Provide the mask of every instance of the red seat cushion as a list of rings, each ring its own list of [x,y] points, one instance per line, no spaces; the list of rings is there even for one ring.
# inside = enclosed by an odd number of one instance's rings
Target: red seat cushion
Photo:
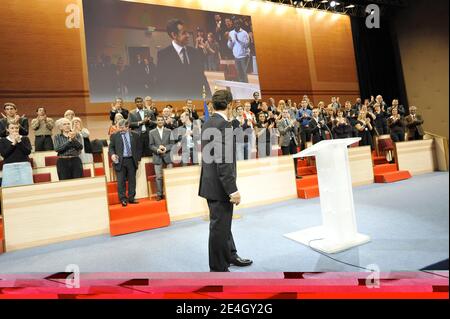
[[[46,156],[45,159],[45,166],[56,166],[57,156]]]
[[[51,182],[51,174],[49,173],[39,173],[37,174],[33,174],[33,179],[34,183],[38,183]]]
[[[91,170],[89,169],[83,169],[83,177],[91,177]]]

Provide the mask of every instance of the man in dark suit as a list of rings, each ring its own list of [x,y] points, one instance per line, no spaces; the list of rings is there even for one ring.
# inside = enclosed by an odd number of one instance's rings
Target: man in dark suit
[[[189,40],[189,33],[185,30],[184,23],[180,20],[176,19],[168,20],[167,28],[167,32],[172,41],[170,45],[158,52],[157,71],[157,89],[158,99],[163,100],[186,100],[187,98],[196,99],[202,99],[203,86],[205,89],[207,98],[211,96],[210,88],[204,73],[204,65],[200,51],[187,45]]]
[[[312,112],[312,117],[309,124],[309,129],[311,133],[312,139],[312,143],[315,144],[321,141],[326,139],[326,129],[327,131],[325,120],[319,117],[319,110],[318,108],[314,108]]]
[[[109,153],[113,162],[113,167],[116,172],[118,184],[118,193],[122,206],[127,206],[127,203],[134,204],[139,203],[135,200],[136,190],[136,174],[141,156],[142,150],[139,135],[129,130],[129,125],[127,120],[123,119],[118,122],[119,131],[112,135],[110,139]],[[128,181],[128,199],[126,195],[126,181]]]
[[[424,121],[421,115],[417,114],[417,107],[412,105],[409,109],[410,114],[409,115],[405,117],[406,126],[408,130],[408,140],[423,140],[423,137],[425,134],[422,124],[424,123]]]
[[[163,189],[163,165],[166,165],[166,168],[172,168],[171,150],[174,144],[172,137],[172,131],[169,129],[164,127],[164,120],[163,116],[157,116],[157,127],[149,132],[149,140],[150,148],[153,153],[153,162],[155,170],[156,177],[157,191],[157,199],[158,201],[164,198]]]
[[[151,156],[152,154],[150,150],[149,143],[149,133],[156,125],[151,119],[153,116],[152,112],[144,107],[143,97],[136,97],[135,99],[136,109],[129,113],[129,126],[135,133],[139,134],[142,145],[142,156]]]
[[[231,92],[224,90],[220,90],[215,92],[212,98],[214,113],[209,120],[204,123],[202,130],[202,164],[199,191],[199,196],[207,199],[210,213],[209,256],[209,263],[210,271],[217,272],[228,272],[229,265],[246,266],[253,264],[251,260],[238,257],[231,230],[232,217],[234,204],[239,205],[241,198],[236,183],[236,162],[233,138],[233,129],[231,124],[228,120],[228,114],[231,107],[232,97]]]

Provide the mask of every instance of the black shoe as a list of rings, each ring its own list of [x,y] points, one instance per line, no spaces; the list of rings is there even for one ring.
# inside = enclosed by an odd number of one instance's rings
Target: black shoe
[[[210,272],[230,272],[229,269],[227,269],[222,271],[214,270],[210,270]]]
[[[302,176],[296,175],[296,179],[302,179]]]
[[[157,196],[156,201],[161,201],[162,200],[162,196]]]
[[[125,207],[127,206],[127,202],[128,201],[124,200],[122,201],[121,202],[122,206]]]
[[[138,201],[133,199],[134,200],[129,200],[128,203],[131,204],[138,204],[139,202]]]
[[[232,259],[230,263],[233,265],[241,267],[243,267],[251,265],[253,262],[252,260],[248,259],[244,259],[238,256],[236,258]]]

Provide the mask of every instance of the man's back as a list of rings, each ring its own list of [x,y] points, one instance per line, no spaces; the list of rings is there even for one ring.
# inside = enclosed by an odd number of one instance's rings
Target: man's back
[[[229,195],[237,191],[236,180],[236,164],[233,141],[233,130],[230,122],[226,121],[222,116],[216,113],[202,126],[202,165],[199,192],[199,196],[203,197],[210,200],[229,201]]]

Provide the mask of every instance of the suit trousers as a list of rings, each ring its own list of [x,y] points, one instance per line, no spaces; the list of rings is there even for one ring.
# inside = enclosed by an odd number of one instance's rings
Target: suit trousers
[[[285,155],[292,155],[297,153],[297,145],[294,140],[295,139],[291,139],[290,142],[289,146],[281,146],[282,154]],[[295,171],[296,175],[298,175],[297,171],[297,164],[298,160],[296,157],[294,160]]]
[[[35,151],[49,151],[54,149],[53,141],[51,135],[43,135],[39,136],[36,136],[35,139]]]
[[[231,230],[233,210],[233,204],[228,201],[223,201],[207,200],[210,213],[209,251],[209,266],[211,271],[223,271],[227,270],[232,260],[237,257],[237,252]]]
[[[127,201],[126,190],[126,181],[128,181],[128,200],[133,201],[135,197],[136,193],[136,168],[132,157],[127,158],[123,158],[122,166],[120,170],[116,170],[116,173],[118,185],[118,193],[120,201]]]
[[[59,180],[65,180],[70,179],[81,178],[83,175],[83,169],[81,159],[78,157],[74,157],[70,158],[58,158],[56,163],[58,176]]]
[[[149,139],[149,132],[148,130],[144,132],[141,132],[140,135],[140,140],[142,144],[142,156],[152,156],[152,151],[150,150]]]
[[[156,178],[157,194],[159,196],[163,196],[163,165],[165,164],[155,164],[154,166]],[[166,168],[172,168],[173,166],[173,164],[168,164],[167,163]]]

